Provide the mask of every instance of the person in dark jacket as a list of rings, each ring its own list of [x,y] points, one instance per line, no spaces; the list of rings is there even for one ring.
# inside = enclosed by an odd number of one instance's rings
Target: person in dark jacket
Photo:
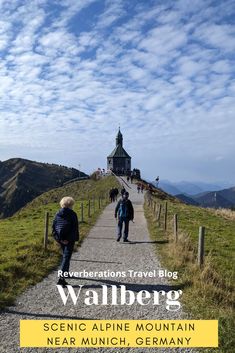
[[[75,241],[79,241],[79,227],[77,215],[72,209],[75,201],[72,197],[63,197],[60,203],[61,209],[57,212],[53,221],[52,230],[54,236],[60,244],[62,251],[63,255],[62,259],[61,268],[62,273],[69,271],[70,261],[74,247]],[[59,279],[57,284],[65,286],[68,284],[62,275]]]
[[[111,188],[109,192],[110,202],[114,202],[115,200],[115,190],[113,187],[112,190]]]
[[[121,194],[122,198],[123,196],[126,191],[125,187],[122,185]]]
[[[118,188],[114,188],[114,201],[117,201],[118,196],[119,192]]]
[[[124,227],[123,242],[129,242],[128,238],[129,230],[129,222],[134,219],[134,211],[132,203],[129,199],[129,193],[126,191],[123,195],[121,201],[120,199],[115,209],[115,218],[119,217],[118,218],[118,228],[117,241],[120,241],[122,234],[123,223],[124,223]]]

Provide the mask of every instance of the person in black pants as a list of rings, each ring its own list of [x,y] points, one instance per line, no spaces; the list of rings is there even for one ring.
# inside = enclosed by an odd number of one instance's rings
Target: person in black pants
[[[124,194],[125,194],[126,190],[124,186],[122,184],[121,194],[122,198]],[[128,195],[129,195],[129,194],[128,193]]]
[[[134,219],[134,211],[132,203],[129,199],[129,194],[126,190],[123,195],[121,201],[120,199],[115,209],[115,218],[119,217],[118,218],[118,228],[117,241],[121,241],[120,240],[122,236],[122,231],[123,225],[124,223],[124,227],[123,242],[129,242],[128,238],[129,230],[129,222]]]
[[[61,265],[61,269],[62,273],[69,271],[70,261],[74,247],[75,241],[79,241],[79,228],[77,215],[72,209],[75,202],[72,197],[64,197],[60,202],[61,209],[57,213],[54,218],[52,228],[52,232],[55,238],[60,245],[62,250],[63,255]],[[65,280],[63,274],[58,280],[57,284],[64,286],[68,284]]]

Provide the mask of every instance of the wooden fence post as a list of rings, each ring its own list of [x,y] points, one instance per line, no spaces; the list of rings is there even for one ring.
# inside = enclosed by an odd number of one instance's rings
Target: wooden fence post
[[[157,217],[157,221],[160,225],[161,210],[162,206],[160,203],[159,205]]]
[[[91,217],[91,203],[89,199],[88,202],[88,217]]]
[[[157,202],[156,210],[156,214],[155,212],[156,218],[157,220],[159,209],[159,204]]]
[[[84,220],[84,210],[83,201],[81,204],[81,221],[83,224]]]
[[[203,265],[204,261],[204,245],[205,231],[205,227],[201,226],[199,228],[199,234],[198,251],[198,265],[201,266]]]
[[[46,212],[45,215],[44,231],[44,250],[47,250],[48,237],[48,233],[49,219],[49,212]]]
[[[178,215],[176,214],[174,214],[174,237],[176,243],[178,240]]]
[[[93,208],[93,212],[95,212],[95,197],[93,195],[93,201],[92,202]]]
[[[165,203],[164,218],[164,229],[166,232],[167,228],[167,202]]]

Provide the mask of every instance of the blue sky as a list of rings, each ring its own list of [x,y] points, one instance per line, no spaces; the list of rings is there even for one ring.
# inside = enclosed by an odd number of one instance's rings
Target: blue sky
[[[162,178],[172,180],[230,181],[235,184],[234,140],[235,128],[235,1],[185,0],[174,1],[142,0],[57,0],[0,0],[0,160],[19,157],[77,167],[81,165],[82,170],[90,172],[98,167],[106,167],[106,156],[112,151],[119,123],[124,136],[124,146],[132,158],[132,166],[141,169],[144,176],[151,179],[158,175]]]

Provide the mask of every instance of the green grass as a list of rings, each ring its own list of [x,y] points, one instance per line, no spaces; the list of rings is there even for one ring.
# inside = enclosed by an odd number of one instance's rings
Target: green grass
[[[187,309],[192,313],[191,317],[197,319],[219,319],[219,348],[209,350],[203,349],[203,352],[218,352],[222,353],[235,351],[235,346],[233,330],[235,326],[234,314],[234,274],[235,242],[235,218],[227,219],[211,210],[187,205],[186,205],[171,198],[167,199],[168,207],[168,212],[167,233],[163,229],[163,212],[162,214],[159,227],[156,221],[156,216],[151,208],[145,202],[145,213],[147,220],[150,233],[154,240],[168,240],[168,242],[156,243],[156,249],[157,253],[160,257],[162,265],[166,267],[170,270],[178,271],[179,275],[179,283],[183,288],[183,302]],[[199,226],[206,226],[205,245],[205,265],[200,269],[197,264],[197,257],[198,235]],[[175,243],[173,235],[173,215],[177,213],[179,220],[179,241]],[[154,199],[157,203],[161,203],[163,208],[166,200],[159,199],[162,195],[156,193]]]
[[[13,216],[6,219],[0,220],[0,296],[0,308],[13,304],[16,296],[23,292],[28,286],[35,284],[44,278],[50,271],[58,266],[61,256],[59,247],[49,232],[49,240],[47,252],[43,250],[44,227],[44,222],[45,212],[48,211],[50,216],[49,229],[51,230],[52,219],[59,208],[59,201],[64,196],[72,196],[76,201],[74,209],[77,213],[79,218],[81,218],[81,201],[84,205],[84,223],[80,223],[80,244],[101,213],[103,209],[109,202],[107,197],[110,187],[119,186],[117,180],[113,177],[107,177],[98,181],[88,180],[71,183],[63,187],[52,190],[41,195],[28,204]],[[93,196],[95,199],[95,210],[93,207],[93,203],[91,200],[91,218],[88,217],[88,199],[93,200]],[[101,209],[99,209],[98,202],[99,197],[103,197]]]

